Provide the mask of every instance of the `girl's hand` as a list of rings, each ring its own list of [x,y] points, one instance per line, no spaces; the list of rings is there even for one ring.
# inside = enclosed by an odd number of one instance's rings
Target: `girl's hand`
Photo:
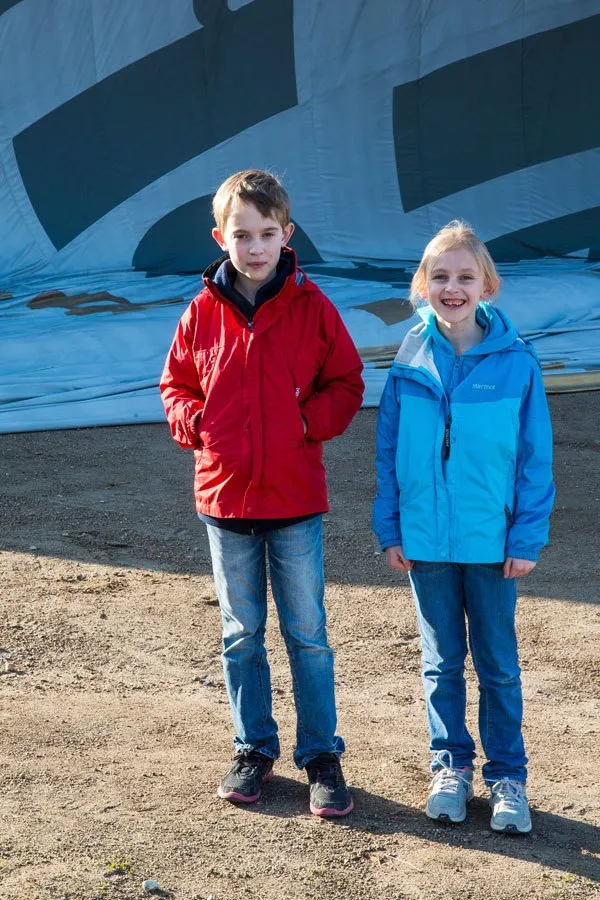
[[[386,562],[389,567],[405,574],[413,567],[413,560],[406,560],[401,546],[397,545],[386,548],[385,552]]]
[[[505,579],[519,577],[527,574],[535,568],[536,562],[529,560],[510,557],[507,557],[504,564],[503,573]]]

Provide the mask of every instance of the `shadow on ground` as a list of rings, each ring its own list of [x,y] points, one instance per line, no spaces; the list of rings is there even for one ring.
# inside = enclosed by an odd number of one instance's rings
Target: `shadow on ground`
[[[195,515],[192,491],[193,465],[192,453],[182,451],[173,443],[166,425],[144,425],[7,435],[0,436],[4,499],[0,515],[2,549],[81,561],[186,574],[210,574],[210,559],[205,531]],[[591,603],[600,602],[599,580],[596,564],[600,495],[600,446],[595,426],[600,417],[600,392],[550,396],[555,431],[557,500],[552,522],[551,544],[543,554],[538,568],[518,585],[522,594]],[[328,581],[343,584],[390,587],[407,582],[386,568],[371,531],[371,504],[375,489],[374,460],[375,409],[361,410],[348,432],[325,447],[332,509],[325,519],[324,538]]]
[[[600,830],[590,824],[539,810],[532,810],[533,830],[530,835],[519,836],[496,834],[489,829],[490,810],[486,799],[477,797],[470,803],[467,821],[462,826],[443,826],[427,819],[422,810],[394,801],[358,788],[352,787],[355,808],[352,814],[342,819],[330,819],[326,822],[332,827],[343,827],[358,832],[374,835],[408,835],[452,847],[498,855],[529,862],[534,861],[544,866],[600,882],[598,855],[600,851]],[[265,788],[261,800],[256,804],[245,807],[256,814],[283,818],[293,818],[307,814],[307,785],[286,777],[276,776]]]

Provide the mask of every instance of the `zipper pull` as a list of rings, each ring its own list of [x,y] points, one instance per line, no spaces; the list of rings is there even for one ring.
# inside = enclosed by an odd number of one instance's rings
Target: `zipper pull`
[[[248,320],[247,322],[247,326],[249,331],[252,332],[254,327],[253,325],[253,321],[252,320]]]
[[[449,414],[445,424],[444,439],[444,460],[448,460],[450,455],[451,441],[451,430],[452,418],[451,414]]]

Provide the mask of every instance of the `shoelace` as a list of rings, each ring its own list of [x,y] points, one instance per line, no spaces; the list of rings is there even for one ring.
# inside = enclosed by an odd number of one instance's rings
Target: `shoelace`
[[[500,802],[507,810],[517,812],[522,804],[526,800],[524,786],[508,778],[504,778],[492,785],[492,796]]]
[[[265,760],[259,754],[249,753],[240,756],[235,760],[237,764],[237,770],[239,774],[246,775],[250,774],[252,770],[265,764]]]
[[[313,773],[316,779],[323,784],[334,788],[341,784],[341,770],[337,757],[329,758],[322,756],[313,761],[314,765]]]
[[[434,751],[433,764],[439,764],[442,768],[435,773],[432,782],[440,793],[454,793],[460,781],[469,787],[469,779],[464,776],[460,770],[454,768],[452,755],[450,751],[446,750]]]

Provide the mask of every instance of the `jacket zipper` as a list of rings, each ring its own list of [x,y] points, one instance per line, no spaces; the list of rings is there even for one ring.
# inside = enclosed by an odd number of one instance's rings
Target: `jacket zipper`
[[[444,435],[444,460],[448,460],[450,455],[451,443],[451,433],[452,417],[451,413],[449,413],[446,421]]]

